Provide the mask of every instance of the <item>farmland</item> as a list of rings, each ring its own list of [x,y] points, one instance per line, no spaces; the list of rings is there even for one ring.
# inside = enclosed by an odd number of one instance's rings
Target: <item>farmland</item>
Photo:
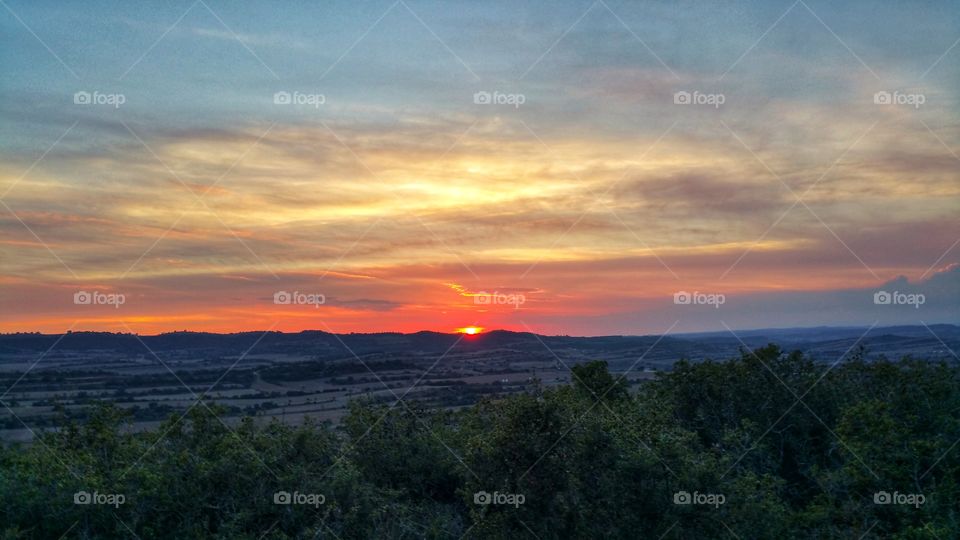
[[[338,423],[352,400],[389,404],[415,401],[432,408],[457,408],[470,405],[484,397],[497,398],[534,389],[571,383],[570,366],[596,359],[607,361],[613,374],[635,386],[670,368],[680,358],[699,360],[733,354],[746,343],[753,347],[776,338],[825,361],[834,361],[855,346],[869,356],[872,344],[897,354],[923,354],[926,358],[952,360],[943,344],[915,328],[876,329],[864,336],[862,330],[773,331],[744,333],[743,342],[735,336],[711,335],[575,338],[499,331],[477,336],[428,333],[409,334],[249,333],[223,335],[181,332],[143,337],[131,334],[77,333],[59,335],[15,334],[0,336],[0,386],[4,408],[0,413],[0,440],[29,442],[35,433],[62,424],[62,419],[84,419],[93,403],[111,403],[132,413],[133,430],[152,429],[173,413],[182,414],[201,403],[221,405],[225,413],[219,417],[229,425],[248,415],[260,424],[275,418],[296,426],[307,418]],[[954,347],[960,332],[946,325],[937,331]]]

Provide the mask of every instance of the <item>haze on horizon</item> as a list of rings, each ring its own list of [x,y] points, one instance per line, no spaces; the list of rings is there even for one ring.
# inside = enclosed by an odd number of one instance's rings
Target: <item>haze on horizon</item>
[[[289,3],[283,11],[267,4],[192,0],[144,5],[106,2],[62,5],[6,0],[0,12],[0,66],[0,332],[88,330],[135,332],[281,330],[449,332],[469,326],[570,335],[648,334],[767,327],[960,323],[960,34],[960,11],[949,1],[910,6],[814,1],[703,3],[564,2],[544,8],[462,2]],[[876,303],[878,292],[923,296],[923,304]],[[122,295],[122,305],[76,302],[77,295]],[[723,303],[675,302],[682,293]]]

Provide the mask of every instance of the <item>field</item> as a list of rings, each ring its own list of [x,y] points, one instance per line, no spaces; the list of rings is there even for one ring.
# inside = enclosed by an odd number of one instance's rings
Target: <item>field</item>
[[[75,333],[58,336],[15,334],[0,337],[0,386],[5,407],[0,416],[0,441],[29,442],[38,431],[53,428],[67,418],[84,420],[92,403],[111,403],[132,413],[134,430],[152,429],[170,415],[198,406],[198,399],[224,406],[223,422],[234,425],[240,417],[252,416],[261,424],[275,418],[296,426],[307,418],[338,423],[351,400],[390,404],[414,400],[428,407],[453,409],[470,405],[484,397],[497,398],[533,389],[571,383],[570,367],[590,360],[606,360],[612,373],[634,387],[683,358],[698,360],[728,356],[745,346],[759,346],[775,339],[829,363],[863,348],[868,356],[872,347],[894,357],[917,353],[927,358],[951,360],[945,345],[921,328],[906,327],[865,332],[861,329],[744,332],[741,337],[717,334],[670,336],[575,338],[504,332],[473,336],[426,333],[410,334],[251,333],[226,335],[178,333],[142,337],[128,334]],[[942,326],[936,332],[949,341],[960,337],[956,327]]]

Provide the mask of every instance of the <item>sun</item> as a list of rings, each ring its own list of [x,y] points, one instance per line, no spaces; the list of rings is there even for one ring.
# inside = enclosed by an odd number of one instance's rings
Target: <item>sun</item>
[[[457,333],[461,333],[469,335],[475,335],[481,333],[484,329],[481,327],[469,326],[471,327],[457,328]]]

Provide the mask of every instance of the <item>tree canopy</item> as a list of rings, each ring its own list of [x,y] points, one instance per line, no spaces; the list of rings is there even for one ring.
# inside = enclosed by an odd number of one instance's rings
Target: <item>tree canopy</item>
[[[269,539],[292,538],[503,538],[760,538],[957,538],[960,531],[960,370],[957,366],[911,359],[867,362],[858,356],[835,365],[816,363],[798,353],[787,354],[772,345],[724,362],[680,363],[634,392],[601,361],[574,366],[572,385],[547,388],[535,384],[525,393],[481,402],[457,411],[425,409],[411,400],[388,405],[356,402],[340,425],[258,425],[250,417],[231,427],[221,421],[216,405],[201,402],[147,432],[132,432],[124,410],[100,405],[83,424],[68,423],[27,445],[0,449],[0,532],[3,538],[177,538]]]

